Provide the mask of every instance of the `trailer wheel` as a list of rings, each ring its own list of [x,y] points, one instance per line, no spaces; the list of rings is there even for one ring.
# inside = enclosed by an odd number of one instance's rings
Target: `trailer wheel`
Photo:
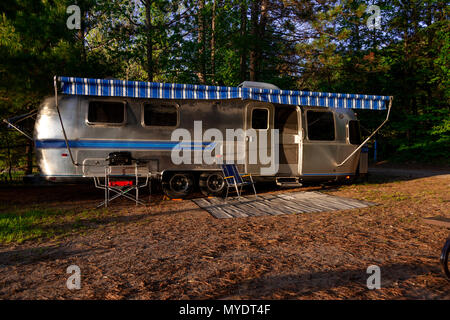
[[[225,190],[226,184],[222,173],[218,172],[213,172],[209,173],[203,173],[200,175],[199,182],[200,189],[203,194],[207,196],[221,196]]]
[[[165,179],[163,179],[162,183],[162,187],[163,191],[168,197],[173,198],[182,198],[190,194],[193,188],[195,179],[192,174],[188,173],[176,173],[169,176]]]

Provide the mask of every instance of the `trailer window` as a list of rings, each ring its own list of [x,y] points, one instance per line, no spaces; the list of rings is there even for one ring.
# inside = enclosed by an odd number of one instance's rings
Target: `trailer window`
[[[361,143],[361,139],[360,130],[359,121],[355,120],[351,120],[350,119],[348,129],[349,127],[349,140],[350,144],[353,144],[358,145]]]
[[[269,113],[268,109],[264,109],[256,108],[252,110],[252,128],[255,129],[268,129],[268,117]]]
[[[331,141],[335,140],[335,130],[333,114],[332,112],[307,111],[307,118],[308,140],[316,140]]]
[[[150,103],[144,104],[143,117],[145,126],[165,126],[172,127],[177,126],[178,120],[178,112],[176,104],[166,103],[159,103]]]
[[[90,101],[88,108],[88,123],[120,124],[124,123],[125,115],[125,103],[121,102],[101,101]]]

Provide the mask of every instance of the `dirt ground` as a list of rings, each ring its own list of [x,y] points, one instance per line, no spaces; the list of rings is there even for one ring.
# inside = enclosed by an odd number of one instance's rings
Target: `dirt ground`
[[[127,200],[115,203],[108,211],[110,216],[61,238],[32,240],[19,244],[0,244],[0,299],[450,299],[450,282],[444,278],[438,262],[439,254],[450,230],[426,224],[421,221],[422,217],[439,216],[450,218],[450,174],[427,177],[411,178],[371,176],[369,182],[346,186],[335,186],[300,188],[295,190],[317,190],[335,195],[376,202],[378,206],[360,209],[329,212],[227,219],[216,219],[189,200],[177,201],[162,201],[160,194],[153,197],[152,206],[137,208]],[[0,190],[0,200],[4,208],[24,208],[30,206],[68,208],[77,211],[90,210],[102,199],[102,193],[90,187],[71,186],[67,187],[19,187]],[[367,269],[371,264],[381,267],[381,289],[371,291],[366,287]],[[77,264],[81,270],[81,290],[68,290],[66,267]],[[263,188],[258,192],[287,192],[282,190]]]

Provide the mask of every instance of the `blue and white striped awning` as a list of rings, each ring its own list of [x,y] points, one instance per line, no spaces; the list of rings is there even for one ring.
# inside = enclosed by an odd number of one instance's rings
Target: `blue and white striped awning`
[[[355,94],[332,93],[301,91],[267,89],[198,85],[165,83],[145,82],[67,77],[57,77],[61,84],[62,93],[76,95],[107,96],[141,98],[172,99],[192,99],[207,100],[230,99],[244,99],[291,105],[358,109],[385,110],[390,100],[390,96],[382,96]]]

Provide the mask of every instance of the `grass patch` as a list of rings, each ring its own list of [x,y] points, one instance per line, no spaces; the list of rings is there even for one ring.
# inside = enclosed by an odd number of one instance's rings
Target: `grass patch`
[[[395,193],[388,194],[384,194],[380,197],[384,200],[389,200],[400,201],[409,200],[410,198],[410,196],[403,194],[399,192],[393,192]]]
[[[77,212],[72,210],[65,210],[38,208],[30,208],[32,209],[20,210],[14,209],[10,212],[0,213],[0,243],[10,243],[12,242],[21,243],[27,240],[42,238],[51,238],[65,235],[85,229],[93,227],[93,224],[105,222],[107,210],[97,210]],[[108,218],[114,214],[108,213]]]

